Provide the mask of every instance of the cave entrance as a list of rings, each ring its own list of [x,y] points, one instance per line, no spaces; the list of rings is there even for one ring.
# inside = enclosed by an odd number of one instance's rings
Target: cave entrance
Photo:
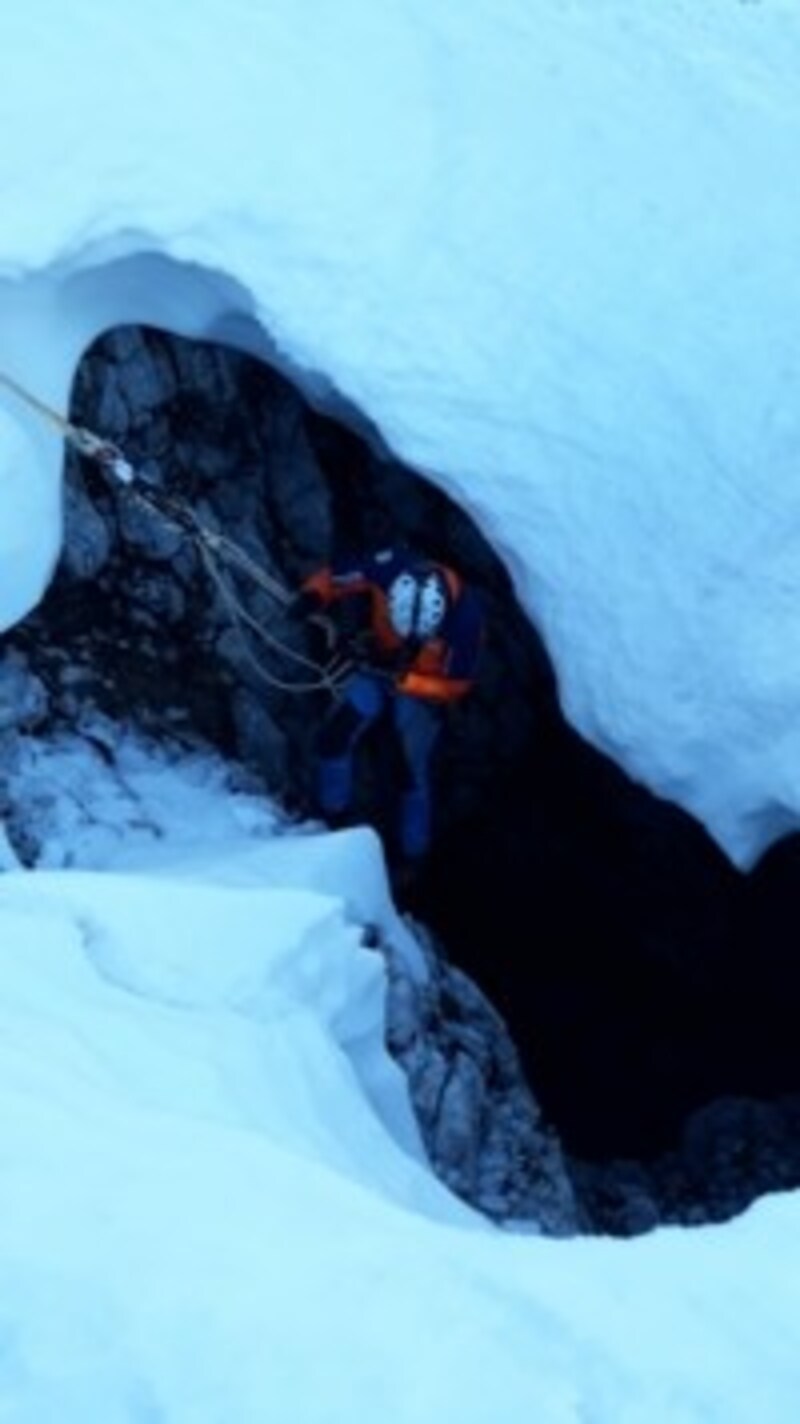
[[[635,1230],[632,1199],[651,1192],[661,1220],[729,1216],[763,1191],[800,1184],[799,1134],[800,1050],[793,1022],[800,975],[791,924],[800,849],[788,841],[748,877],[734,870],[693,819],[644,791],[564,724],[547,653],[519,607],[502,564],[469,519],[442,492],[395,460],[366,421],[341,408],[315,409],[284,375],[247,354],[147,327],[127,326],[108,332],[88,350],[75,377],[71,418],[119,443],[136,468],[148,470],[293,587],[341,539],[351,546],[399,537],[460,569],[483,592],[489,625],[477,691],[453,715],[436,768],[436,845],[421,874],[397,898],[436,933],[450,958],[472,976],[506,1020],[538,1102],[561,1140],[597,1229]],[[174,538],[165,541],[113,507],[112,497],[69,455],[66,551],[48,596],[21,636],[30,644],[37,628],[80,666],[94,662],[109,712],[140,716],[151,731],[177,714],[225,754],[242,760],[289,808],[308,809],[312,725],[323,709],[255,683],[202,577]],[[367,763],[354,813],[386,831]],[[253,618],[273,616],[256,598]]]

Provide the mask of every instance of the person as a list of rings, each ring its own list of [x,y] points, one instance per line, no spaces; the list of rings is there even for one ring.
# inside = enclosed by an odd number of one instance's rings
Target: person
[[[429,851],[432,835],[431,763],[442,725],[442,710],[467,695],[473,685],[483,633],[483,613],[479,594],[451,567],[405,549],[384,548],[322,567],[304,581],[296,602],[296,612],[316,618],[334,635],[345,622],[359,652],[353,670],[345,679],[339,700],[322,726],[317,745],[317,798],[322,814],[335,819],[349,810],[354,790],[354,754],[363,734],[385,714],[391,715],[402,756],[404,774],[396,814],[399,849],[406,861],[417,861]],[[327,611],[340,614],[334,623]]]

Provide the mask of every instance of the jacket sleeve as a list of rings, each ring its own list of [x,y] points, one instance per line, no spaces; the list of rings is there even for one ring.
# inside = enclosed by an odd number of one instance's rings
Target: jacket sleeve
[[[343,566],[329,565],[320,569],[304,580],[301,587],[302,593],[316,595],[323,607],[354,594],[369,592],[371,588],[371,583],[366,571],[356,566]]]

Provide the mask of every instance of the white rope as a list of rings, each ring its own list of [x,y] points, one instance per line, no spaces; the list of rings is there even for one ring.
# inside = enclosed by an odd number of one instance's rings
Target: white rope
[[[239,632],[247,663],[262,680],[272,687],[291,692],[310,692],[327,690],[338,697],[342,683],[353,669],[353,662],[340,654],[334,655],[327,665],[323,665],[297,651],[269,632],[255,620],[236,596],[218,562],[203,540],[198,545],[200,555],[209,577],[214,584],[231,621]],[[316,676],[309,682],[286,682],[265,669],[248,647],[242,629],[243,624],[247,625],[256,637],[269,648],[279,650],[282,655],[315,672]]]
[[[188,505],[155,486],[143,489],[135,484],[136,472],[116,445],[82,426],[75,425],[4,372],[0,371],[0,383],[55,427],[66,441],[116,479],[140,505],[180,530],[195,543],[202,562],[242,642],[246,661],[268,685],[290,692],[310,692],[326,690],[338,697],[342,683],[353,669],[353,663],[342,655],[334,656],[326,666],[300,653],[262,627],[248,612],[222,573],[221,564],[227,562],[234,566],[277,602],[287,609],[293,599],[292,592],[263,570],[239,544],[203,524]],[[306,682],[285,682],[266,670],[249,650],[243,630],[244,623],[266,646],[315,673],[314,679]]]

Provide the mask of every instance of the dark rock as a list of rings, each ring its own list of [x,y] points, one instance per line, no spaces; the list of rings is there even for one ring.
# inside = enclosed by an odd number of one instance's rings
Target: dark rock
[[[87,355],[76,376],[72,417],[120,443],[148,487],[166,492],[243,550],[239,567],[203,562],[187,533],[146,510],[72,454],[67,459],[66,543],[60,566],[40,609],[5,640],[24,660],[5,683],[9,736],[32,719],[44,735],[94,705],[112,717],[132,717],[154,734],[178,720],[295,807],[310,806],[311,747],[331,704],[304,629],[285,617],[284,598],[310,569],[340,548],[401,537],[455,563],[481,591],[488,611],[486,644],[476,692],[450,714],[435,769],[436,832],[432,856],[403,881],[391,858],[392,794],[397,769],[382,729],[363,741],[351,819],[370,821],[385,838],[399,902],[432,930],[439,966],[421,1003],[409,985],[392,987],[391,1036],[407,1071],[432,1157],[452,1187],[498,1220],[532,1218],[551,1231],[586,1214],[596,1230],[639,1232],[655,1219],[718,1219],[761,1192],[796,1183],[797,1122],[785,1106],[800,1089],[800,1053],[795,1024],[800,975],[796,928],[800,836],[774,847],[749,877],[735,872],[693,819],[639,787],[565,724],[547,651],[514,599],[508,574],[478,529],[453,502],[394,458],[374,428],[313,374],[314,409],[284,375],[235,352],[136,327],[108,333]]]

